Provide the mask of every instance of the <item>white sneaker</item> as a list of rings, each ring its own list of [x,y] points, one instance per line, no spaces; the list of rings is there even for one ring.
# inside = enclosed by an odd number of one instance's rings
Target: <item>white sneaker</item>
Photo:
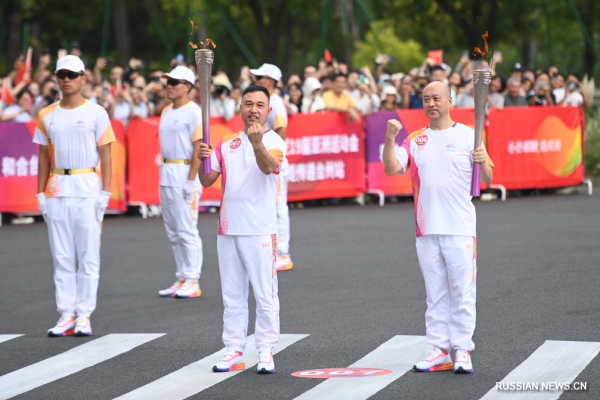
[[[49,337],[57,337],[70,336],[74,334],[75,322],[75,317],[65,318],[61,317],[57,322],[55,327],[52,328],[47,331]]]
[[[75,328],[74,330],[75,336],[92,336],[92,330],[91,326],[90,319],[89,317],[78,317],[76,320]]]
[[[259,352],[259,362],[257,368],[257,372],[260,374],[270,374],[275,373],[274,359],[271,352]]]
[[[174,297],[179,298],[196,298],[201,296],[201,291],[197,280],[188,279],[184,283],[179,290],[176,291]]]
[[[455,353],[454,373],[460,374],[473,373],[473,367],[470,356],[470,352],[466,350],[461,349],[457,349]]]
[[[293,269],[294,264],[289,255],[278,255],[276,259],[276,270],[279,271],[287,271]]]
[[[414,365],[413,370],[420,372],[429,372],[449,370],[453,369],[453,365],[451,357],[448,351],[434,347],[432,353],[424,360]]]
[[[164,297],[174,297],[176,292],[180,289],[184,282],[183,280],[175,282],[171,287],[170,287],[166,289],[158,291],[159,296]]]
[[[213,372],[226,372],[245,369],[245,362],[243,362],[243,353],[238,351],[227,351],[221,361],[216,364],[212,367]]]

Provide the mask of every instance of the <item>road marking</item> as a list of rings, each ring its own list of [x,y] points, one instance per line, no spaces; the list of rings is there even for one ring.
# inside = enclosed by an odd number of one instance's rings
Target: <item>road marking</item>
[[[4,400],[13,397],[80,371],[117,356],[164,335],[165,334],[111,334],[76,347],[58,355],[44,360],[0,377],[0,399]]]
[[[576,378],[585,368],[600,352],[600,342],[551,341],[547,341],[534,352],[534,353],[504,378],[500,383],[536,383],[540,384],[554,382],[573,382]],[[481,400],[507,399],[532,400],[541,399],[545,400],[558,399],[563,392],[562,390],[512,391],[499,391],[494,386]]]
[[[0,343],[1,343],[14,339],[18,337],[23,336],[22,334],[4,334],[0,335]]]
[[[167,399],[172,400],[185,399],[198,393],[216,384],[243,372],[243,370],[220,373],[212,372],[212,366],[221,360],[226,350],[225,348],[215,353],[135,390],[118,397],[119,400],[148,399]],[[255,348],[255,339],[253,335],[248,337],[244,360],[246,364],[246,370],[256,365],[258,360],[258,352]],[[278,353],[294,343],[308,336],[304,334],[282,334],[274,353]]]
[[[408,336],[398,335],[389,340],[348,368],[373,368],[394,370],[392,374],[374,377],[368,379],[358,378],[328,379],[296,398],[298,400],[326,399],[330,400],[335,399],[364,399],[369,398],[412,369],[415,363],[426,357],[430,353],[430,348],[424,336]]]

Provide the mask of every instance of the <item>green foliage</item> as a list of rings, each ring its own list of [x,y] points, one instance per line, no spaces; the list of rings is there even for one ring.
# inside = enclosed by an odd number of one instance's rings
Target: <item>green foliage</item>
[[[371,66],[378,54],[386,54],[395,58],[387,67],[394,72],[402,71],[407,72],[410,68],[421,65],[425,57],[421,45],[414,40],[402,40],[397,37],[392,26],[387,23],[379,21],[372,23],[364,41],[357,43],[355,52],[353,56],[354,67]]]
[[[585,151],[585,170],[587,176],[600,177],[600,108],[598,107],[586,110],[586,123],[585,128],[586,132]]]

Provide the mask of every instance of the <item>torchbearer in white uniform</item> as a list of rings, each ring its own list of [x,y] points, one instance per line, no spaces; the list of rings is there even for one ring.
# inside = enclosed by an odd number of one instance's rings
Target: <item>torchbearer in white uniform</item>
[[[484,146],[474,149],[474,130],[451,120],[449,110],[452,104],[449,86],[440,82],[431,82],[423,92],[424,110],[430,122],[428,126],[409,135],[397,150],[395,144],[395,139],[402,126],[396,119],[388,121],[383,157],[386,175],[403,173],[410,167],[415,207],[416,245],[419,262],[426,286],[427,300],[426,323],[427,339],[433,350],[430,356],[413,367],[415,371],[430,371],[452,370],[456,373],[473,373],[473,368],[469,352],[475,348],[472,339],[475,327],[476,281],[476,215],[470,192],[473,163],[481,163],[481,176],[484,182],[489,183],[493,177],[492,164]],[[454,365],[450,355],[451,350],[456,351]]]
[[[161,207],[165,228],[173,249],[176,266],[176,281],[171,287],[159,291],[160,297],[196,298],[201,296],[201,290],[198,281],[200,277],[203,259],[202,244],[198,229],[198,204],[202,190],[197,176],[201,161],[195,155],[202,138],[202,119],[200,107],[188,99],[188,94],[195,82],[195,74],[187,67],[179,66],[162,77],[167,79],[167,98],[173,102],[163,110],[159,127],[162,163],[160,167],[160,191]]]
[[[102,107],[83,98],[81,91],[86,79],[84,75],[85,68],[83,63],[77,56],[69,55],[58,60],[56,71],[59,86],[63,94],[62,100],[41,110],[38,117],[37,126],[33,141],[39,145],[38,186],[37,198],[40,210],[48,226],[50,247],[53,259],[55,291],[58,312],[61,316],[55,327],[48,330],[48,335],[52,337],[75,335],[80,336],[92,336],[90,317],[96,306],[100,267],[100,241],[102,221],[110,198],[111,168],[111,144],[115,139],[108,115]],[[95,172],[99,163],[102,178]]]
[[[279,176],[279,184],[277,194],[277,217],[278,221],[277,244],[277,256],[276,267],[278,271],[284,271],[291,270],[294,265],[290,253],[290,222],[289,209],[287,201],[288,189],[288,174],[289,164],[286,156],[284,158]],[[278,81],[282,78],[281,70],[275,65],[266,63],[257,69],[251,69],[249,73],[253,74],[256,85],[265,87],[269,91],[271,111],[266,123],[267,128],[273,130],[285,141],[287,136],[288,115],[284,100],[274,91]]]
[[[221,174],[223,198],[219,214],[218,236],[217,245],[224,306],[224,317],[223,338],[227,351],[222,360],[213,367],[213,371],[220,372],[244,369],[243,354],[245,350],[248,325],[248,290],[251,282],[257,305],[255,330],[256,346],[259,352],[258,373],[275,373],[275,368],[272,353],[279,339],[279,306],[277,272],[275,267],[277,244],[277,195],[278,177],[286,149],[284,140],[272,130],[266,129],[265,124],[270,111],[269,93],[264,87],[251,85],[243,93],[241,107],[241,117],[244,123],[244,130],[236,134],[225,136],[218,144],[214,152],[207,144],[201,143],[197,156],[201,159],[211,159],[213,172],[209,175],[200,174],[200,181],[205,188],[211,186]]]

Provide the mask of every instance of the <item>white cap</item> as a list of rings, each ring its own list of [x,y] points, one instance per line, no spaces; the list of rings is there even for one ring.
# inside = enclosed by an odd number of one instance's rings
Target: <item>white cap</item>
[[[85,67],[83,61],[79,57],[72,55],[68,55],[63,57],[58,60],[55,72],[62,70],[68,70],[74,72],[85,72]]]
[[[387,85],[383,87],[383,90],[381,96],[381,101],[385,101],[387,95],[392,95],[396,96],[396,100],[398,100],[399,93],[395,87],[390,85]]]
[[[184,80],[194,85],[196,80],[194,72],[190,69],[186,67],[182,66],[176,66],[172,71],[167,74],[162,75],[163,78],[168,78],[178,80]]]
[[[250,69],[249,72],[255,76],[266,76],[276,81],[280,81],[282,76],[281,70],[276,66],[272,64],[265,63],[257,69]]]
[[[321,88],[322,86],[321,82],[316,78],[314,77],[309,77],[305,79],[302,89],[304,95],[307,96],[312,96],[312,93],[316,90]]]

